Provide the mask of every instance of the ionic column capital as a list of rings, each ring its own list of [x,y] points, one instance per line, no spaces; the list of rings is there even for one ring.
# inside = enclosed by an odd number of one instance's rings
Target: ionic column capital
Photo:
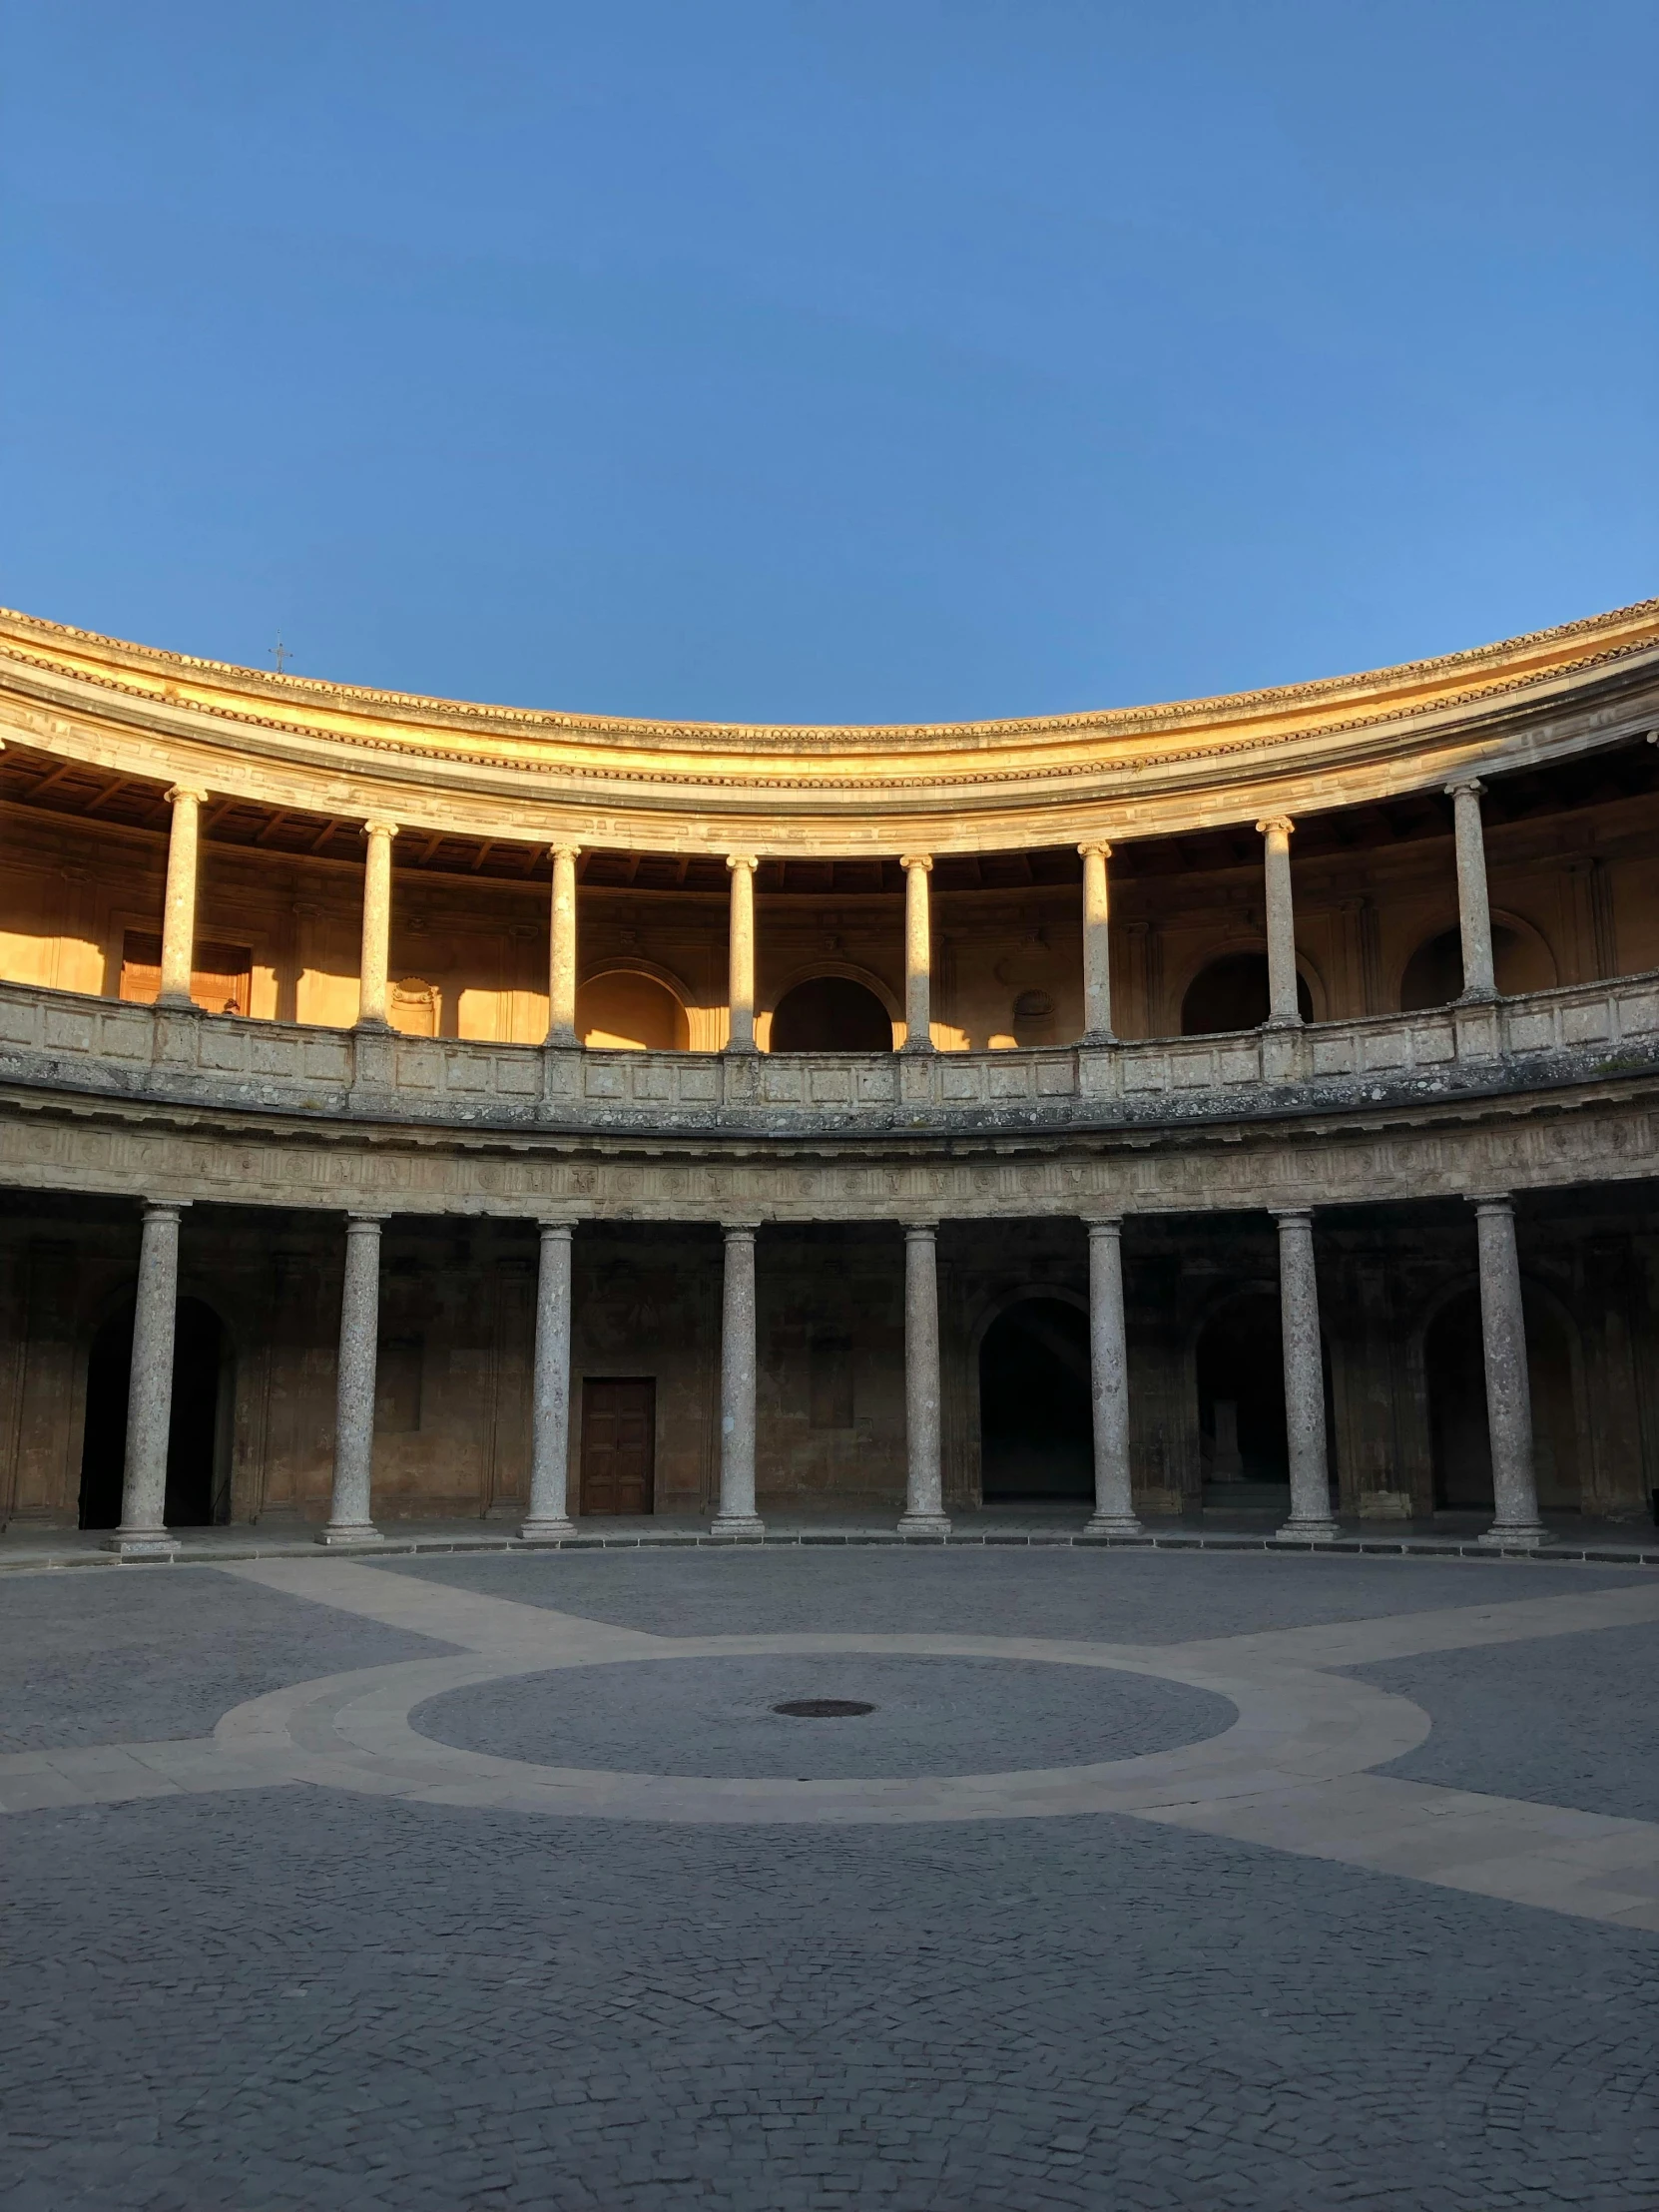
[[[1464,797],[1478,799],[1486,787],[1479,778],[1471,776],[1448,782],[1444,788],[1445,794],[1455,800]]]
[[[900,854],[899,863],[904,871],[921,870],[929,873],[933,866],[933,857],[927,854]]]
[[[193,802],[199,805],[207,804],[210,794],[200,787],[181,785],[172,786],[164,795],[168,804],[175,805],[183,801]]]
[[[1256,825],[1257,831],[1267,836],[1278,834],[1287,838],[1294,833],[1296,827],[1295,820],[1287,816],[1276,816],[1259,820]]]
[[[1092,855],[1107,858],[1111,855],[1113,848],[1111,843],[1102,837],[1079,843],[1077,849],[1080,855],[1086,858]]]
[[[398,835],[398,827],[395,823],[379,818],[372,818],[362,822],[360,833],[367,837],[382,835],[389,839]]]
[[[753,854],[729,854],[725,862],[729,870],[736,871],[742,870],[752,873],[757,869],[759,862],[758,856]]]

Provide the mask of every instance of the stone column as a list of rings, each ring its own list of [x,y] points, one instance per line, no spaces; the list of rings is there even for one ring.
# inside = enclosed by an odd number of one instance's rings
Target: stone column
[[[380,1236],[384,1215],[348,1216],[337,1369],[333,1479],[330,1518],[315,1540],[327,1545],[368,1545],[382,1540],[371,1519],[370,1503],[377,1351]]]
[[[1478,1541],[1495,1546],[1534,1548],[1551,1540],[1540,1519],[1536,1491],[1527,1351],[1512,1199],[1505,1194],[1475,1197],[1483,1357],[1495,1508],[1494,1522]]]
[[[1298,995],[1294,911],[1289,841],[1295,826],[1289,817],[1261,820],[1256,827],[1265,838],[1266,921],[1269,965],[1270,1026],[1295,1026],[1301,1023]]]
[[[567,1503],[569,1450],[572,1312],[572,1223],[546,1221],[541,1224],[532,1381],[532,1437],[528,1516],[518,1532],[527,1540],[554,1540],[575,1534]]]
[[[1488,1000],[1496,996],[1491,929],[1480,805],[1482,786],[1478,780],[1470,779],[1445,787],[1453,802],[1456,868],[1463,977],[1462,1000]]]
[[[1090,1361],[1094,1448],[1095,1506],[1086,1533],[1131,1536],[1142,1528],[1133,1510],[1130,1460],[1126,1337],[1121,1263],[1121,1220],[1114,1218],[1088,1222]]]
[[[754,1031],[755,966],[754,876],[758,863],[755,855],[730,855],[727,862],[731,875],[729,930],[729,1051],[749,1053],[757,1050]]]
[[[756,1229],[751,1225],[725,1227],[722,1324],[720,1499],[711,1531],[720,1535],[760,1537],[765,1526],[756,1509],[756,1411],[757,1382]]]
[[[166,793],[172,812],[163,922],[160,983],[157,1003],[164,1008],[185,1009],[193,1008],[192,983],[198,887],[200,810],[207,795],[200,790],[178,786]]]
[[[1109,843],[1102,841],[1079,845],[1083,861],[1083,908],[1085,1031],[1082,1042],[1089,1045],[1106,1045],[1115,1041],[1112,1025],[1109,953],[1109,891],[1107,863],[1111,850]]]
[[[900,861],[906,877],[905,924],[905,1051],[932,1051],[930,1029],[931,950],[928,877],[933,863],[928,855],[903,855]]]
[[[181,1203],[150,1203],[143,1210],[125,1455],[121,1526],[103,1541],[105,1548],[130,1557],[168,1557],[179,1548],[165,1526],[165,1498],[172,1403]]]
[[[1328,1541],[1340,1532],[1330,1507],[1325,1398],[1317,1275],[1310,1212],[1289,1210],[1276,1212],[1279,1233],[1284,1381],[1290,1465],[1291,1515],[1276,1533],[1281,1540]]]
[[[943,1510],[940,1406],[941,1382],[936,1260],[936,1223],[908,1225],[905,1230],[905,1371],[907,1470],[905,1511],[897,1524],[901,1532],[931,1535],[947,1534],[951,1525]]]
[[[363,824],[366,848],[362,916],[358,1027],[383,1031],[387,1026],[389,939],[391,896],[391,841],[397,832],[395,824],[376,820]]]
[[[552,847],[553,868],[550,923],[549,1025],[545,1042],[550,1046],[575,1046],[578,1041],[576,1026],[577,925],[577,887],[576,866],[580,848],[572,844]]]

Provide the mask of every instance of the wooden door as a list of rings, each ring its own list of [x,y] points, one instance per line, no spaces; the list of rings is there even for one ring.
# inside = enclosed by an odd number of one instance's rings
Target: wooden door
[[[579,1511],[585,1515],[643,1514],[654,1510],[654,1380],[585,1379],[583,1386],[582,1456]]]

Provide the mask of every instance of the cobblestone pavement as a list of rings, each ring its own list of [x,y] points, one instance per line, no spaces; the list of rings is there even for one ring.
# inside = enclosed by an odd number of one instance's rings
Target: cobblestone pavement
[[[1659,1933],[1121,1814],[853,1827],[573,1819],[292,1783],[15,1812],[0,1827],[6,1910],[0,1975],[0,2206],[13,2212],[275,2212],[276,2207],[770,2212],[849,2206],[908,2212],[1505,2212],[1520,2205],[1648,2212],[1659,2202]],[[675,1637],[845,1630],[1098,1639],[1295,1653],[1425,1708],[1435,1730],[1382,1773],[1478,1792],[1646,1818],[1652,1738],[1639,1688],[1659,1658],[1659,1624],[1567,1626],[1575,1598],[1628,1591],[1637,1578],[1611,1570],[1229,1556],[702,1553],[321,1564],[305,1598],[205,1566],[12,1581],[0,1605],[6,1720],[29,1745],[186,1735],[278,1684],[372,1668],[369,1684],[455,1647],[454,1592]],[[798,1729],[803,1775],[855,1740],[926,1758],[935,1714],[961,1763],[1102,1758],[1215,1738],[1212,1693],[1158,1677],[965,1657],[688,1655],[480,1682],[416,1707],[417,1726],[477,1749],[685,1773],[697,1731],[721,1758]],[[868,1719],[785,1722],[770,1704],[807,1694],[870,1698]],[[317,1599],[332,1571],[388,1594],[388,1623]]]

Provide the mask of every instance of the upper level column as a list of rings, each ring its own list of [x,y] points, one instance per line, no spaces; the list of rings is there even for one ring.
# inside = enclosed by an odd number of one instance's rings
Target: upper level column
[[[930,997],[931,963],[929,896],[928,878],[933,863],[930,855],[901,855],[900,862],[906,877],[905,930],[905,1051],[932,1051]]]
[[[1301,1023],[1297,983],[1295,928],[1289,840],[1296,825],[1287,817],[1260,820],[1256,827],[1265,838],[1266,933],[1268,942],[1270,1026],[1293,1026]]]
[[[188,1008],[194,1005],[191,990],[194,954],[198,884],[200,809],[207,795],[200,790],[176,785],[166,796],[172,808],[163,925],[160,984],[157,1004],[165,1007]]]
[[[1483,785],[1473,778],[1445,787],[1453,801],[1455,852],[1463,979],[1461,996],[1465,1000],[1487,1000],[1496,996],[1490,916],[1480,804]]]
[[[394,823],[373,819],[362,826],[366,846],[361,939],[358,1028],[387,1029],[389,943],[391,900],[391,839],[398,833]]]
[[[1107,864],[1112,848],[1105,840],[1081,844],[1078,848],[1083,860],[1083,907],[1085,1030],[1082,1042],[1089,1045],[1106,1045],[1115,1041],[1112,1025],[1109,955],[1109,889]]]
[[[731,874],[729,929],[729,1022],[728,1051],[755,1052],[755,936],[754,877],[758,862],[756,855],[738,854],[728,856],[727,864]]]
[[[573,844],[552,847],[553,870],[550,921],[549,1019],[546,1043],[552,1046],[574,1046],[578,1041],[576,1026],[577,926],[577,864],[580,848]]]

